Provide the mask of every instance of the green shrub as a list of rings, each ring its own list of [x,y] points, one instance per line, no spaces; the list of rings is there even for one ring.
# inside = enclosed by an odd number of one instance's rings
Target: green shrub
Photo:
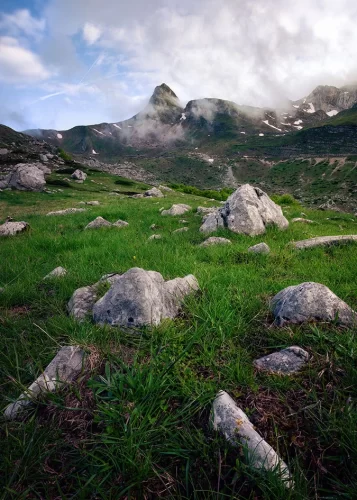
[[[58,156],[64,160],[65,161],[72,161],[73,159],[70,154],[65,151],[64,150],[60,148],[58,151]]]
[[[69,182],[62,179],[49,179],[45,182],[49,185],[59,186],[66,187],[71,187],[70,183]]]
[[[74,173],[75,169],[70,167],[66,168],[64,168],[56,170],[56,173],[63,174],[70,174],[70,175]]]
[[[204,189],[200,189],[193,186],[175,183],[170,183],[168,186],[177,191],[185,193],[217,200],[224,201],[232,194],[234,190],[230,188],[224,188],[220,190]]]
[[[290,194],[284,194],[282,195],[274,195],[271,197],[273,201],[279,205],[294,205],[298,204],[298,201]]]

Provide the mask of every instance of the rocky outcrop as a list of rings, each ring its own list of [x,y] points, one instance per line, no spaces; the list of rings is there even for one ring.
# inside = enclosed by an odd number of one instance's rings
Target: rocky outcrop
[[[237,189],[227,200],[224,206],[220,208],[215,212],[207,216],[202,225],[199,231],[207,233],[215,231],[220,228],[227,228],[236,233],[244,234],[252,236],[263,234],[266,230],[266,226],[271,225],[275,225],[281,229],[287,228],[289,224],[287,220],[283,215],[281,208],[272,201],[266,193],[259,189],[246,184]]]
[[[158,188],[154,187],[149,190],[145,192],[145,196],[148,197],[155,197],[160,198],[164,197],[163,193]]]
[[[72,382],[81,372],[83,367],[84,352],[79,346],[67,346],[61,348],[55,357],[41,374],[15,402],[8,405],[4,412],[5,419],[14,419],[20,415],[31,403],[35,401],[41,393],[48,392],[54,392],[64,384]]]
[[[299,241],[292,243],[293,247],[297,249],[301,249],[312,248],[322,246],[327,246],[346,243],[353,241],[357,241],[357,235],[344,235],[342,236],[329,236],[317,237]]]
[[[306,282],[299,285],[287,287],[277,294],[271,301],[271,309],[275,318],[275,324],[282,327],[286,324],[297,324],[320,321],[325,322],[333,322],[345,326],[352,326],[357,324],[357,313],[352,310],[345,302],[338,297],[326,286],[318,283],[310,282]]]
[[[7,186],[12,189],[26,191],[33,191],[38,192],[43,191],[46,183],[43,170],[39,168],[39,164],[25,164],[21,163],[16,165],[12,173],[10,173],[6,180]]]
[[[28,230],[30,226],[27,222],[22,221],[18,222],[8,221],[1,225],[0,226],[0,237],[3,236],[13,236],[17,234]]]
[[[178,313],[185,296],[200,288],[195,276],[189,275],[184,278],[178,278],[165,282],[160,272],[148,271],[138,268],[132,268],[118,278],[112,285],[107,293],[93,305],[93,318],[95,323],[126,327],[136,327],[146,325],[159,325],[163,319],[174,318]]]
[[[178,215],[182,215],[190,210],[191,210],[191,206],[184,204],[174,204],[170,209],[161,211],[161,215],[165,216],[168,215],[174,216]]]
[[[254,367],[259,370],[274,374],[290,375],[295,373],[302,369],[309,359],[309,354],[303,349],[297,346],[292,346],[277,352],[275,352],[258,359],[253,362]]]
[[[81,181],[85,181],[87,177],[87,174],[79,169],[76,169],[71,176],[73,179]]]
[[[220,237],[210,237],[200,244],[201,247],[206,247],[214,245],[224,245],[231,244],[231,241],[228,239]]]
[[[238,448],[242,448],[247,452],[242,454],[248,457],[249,465],[258,470],[265,470],[274,471],[288,487],[292,487],[292,480],[287,466],[274,450],[255,429],[245,413],[238,407],[233,399],[225,391],[220,391],[213,402],[213,423],[214,429],[220,431],[231,445]]]
[[[248,252],[252,253],[261,254],[269,254],[270,252],[270,248],[266,243],[262,242],[262,243],[257,244],[248,248]]]

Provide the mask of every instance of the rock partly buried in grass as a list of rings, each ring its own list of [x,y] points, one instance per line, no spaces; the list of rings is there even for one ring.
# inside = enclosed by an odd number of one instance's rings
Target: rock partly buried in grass
[[[148,197],[156,197],[160,198],[164,197],[163,193],[158,188],[154,187],[145,192],[145,196]]]
[[[112,224],[112,226],[120,228],[128,226],[130,224],[127,222],[122,220],[118,220]]]
[[[43,372],[14,403],[8,405],[4,412],[5,419],[14,419],[20,415],[29,405],[36,400],[41,393],[54,392],[64,384],[72,382],[82,371],[84,358],[84,352],[79,346],[67,346],[61,348],[55,357],[46,368]]]
[[[210,237],[200,244],[201,247],[205,247],[215,245],[222,245],[231,244],[231,241],[228,239],[220,237]]]
[[[173,235],[175,233],[179,233],[186,232],[190,229],[187,227],[183,227],[178,229],[177,229],[173,231]]]
[[[45,280],[63,277],[67,274],[67,270],[64,268],[60,266],[56,268],[43,278]]]
[[[357,235],[343,235],[341,236],[329,236],[317,237],[294,242],[291,244],[297,249],[301,249],[312,248],[321,246],[325,246],[336,245],[346,243],[353,241],[357,241]]]
[[[173,192],[173,190],[167,186],[161,185],[159,185],[158,188],[159,190],[169,192]]]
[[[72,173],[71,178],[80,181],[85,181],[87,177],[87,174],[84,172],[78,169],[77,169]]]
[[[191,206],[184,204],[174,204],[170,209],[161,211],[161,215],[165,216],[166,215],[176,216],[177,215],[182,215],[190,210],[191,210]]]
[[[312,282],[307,282],[294,286],[290,286],[284,289],[275,296],[271,302],[271,309],[275,318],[275,324],[282,327],[286,324],[298,324],[317,321],[328,322],[335,322],[340,325],[347,326],[353,326],[357,324],[357,313],[350,308],[345,302],[338,297],[328,288],[324,285]]]
[[[248,248],[248,252],[252,253],[261,254],[269,254],[270,252],[270,248],[266,243],[262,242],[262,243],[257,244]]]
[[[98,300],[99,296],[100,288],[106,285],[109,286],[117,279],[121,276],[115,273],[103,276],[97,283],[77,289],[73,294],[67,306],[68,313],[76,319],[81,321],[85,319],[88,315],[92,313],[94,304]]]
[[[253,362],[254,367],[259,370],[268,372],[274,374],[290,375],[295,373],[302,369],[309,359],[309,355],[307,351],[297,346],[292,346],[277,352],[275,352],[258,359]]]
[[[206,217],[199,231],[208,233],[216,231],[217,229],[225,227],[236,233],[253,236],[263,234],[266,230],[266,226],[271,225],[275,225],[281,229],[287,228],[289,224],[287,220],[283,215],[281,207],[275,204],[266,193],[259,189],[246,184],[237,189],[227,200],[224,206]]]
[[[27,222],[22,221],[18,222],[10,221],[8,221],[1,225],[0,226],[0,236],[13,236],[17,234],[28,230],[30,226]]]
[[[93,318],[95,323],[126,327],[136,327],[148,325],[158,326],[162,320],[176,317],[186,296],[199,289],[198,283],[194,275],[189,275],[184,278],[178,278],[165,282],[160,272],[148,271],[138,268],[132,268],[118,278],[105,295],[94,304],[93,311]]]
[[[96,229],[104,227],[111,227],[112,225],[111,223],[102,217],[100,216],[99,216],[96,218],[88,224],[85,228],[85,230],[90,229]]]
[[[83,208],[69,208],[67,209],[56,211],[50,212],[45,215],[50,216],[56,216],[67,215],[77,213],[85,212],[87,210]]]
[[[216,207],[204,207],[201,206],[197,207],[197,213],[201,215],[205,215],[210,214],[217,211],[220,208]]]
[[[303,218],[298,217],[300,218],[295,218],[290,222],[295,223],[299,223],[312,224],[315,222],[309,219]]]
[[[238,407],[233,399],[225,391],[220,391],[213,402],[213,421],[214,429],[220,431],[231,445],[238,448],[243,447],[250,465],[257,470],[263,470],[274,471],[288,487],[292,487],[293,485],[289,470],[285,463],[255,429],[245,413]]]
[[[154,234],[152,235],[148,238],[148,242],[149,241],[157,239],[161,239],[162,237],[162,236],[158,234]]]
[[[7,181],[8,187],[17,190],[38,192],[43,191],[46,183],[43,171],[40,164],[25,164],[21,163],[16,165],[14,171],[7,177]]]
[[[92,201],[85,202],[86,205],[93,206],[100,206],[100,202],[96,200]]]

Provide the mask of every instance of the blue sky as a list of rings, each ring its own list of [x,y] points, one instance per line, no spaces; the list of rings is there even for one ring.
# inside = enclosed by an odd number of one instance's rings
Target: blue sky
[[[51,128],[62,130],[76,125],[117,121],[130,117],[144,107],[155,86],[165,81],[185,103],[190,99],[206,97],[220,97],[244,104],[263,106],[280,106],[289,98],[298,99],[320,84],[342,85],[357,82],[356,34],[357,8],[355,0],[258,0],[250,1],[240,0],[130,0],[0,0],[0,122],[19,130],[30,128]]]

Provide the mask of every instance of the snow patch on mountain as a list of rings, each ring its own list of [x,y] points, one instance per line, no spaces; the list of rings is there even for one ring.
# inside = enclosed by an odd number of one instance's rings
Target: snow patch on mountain
[[[331,117],[332,117],[338,114],[338,111],[336,110],[332,110],[328,112],[327,111],[327,115]]]
[[[281,132],[281,129],[276,127],[275,126],[270,124],[268,120],[263,120],[263,123],[274,129],[275,129]]]

